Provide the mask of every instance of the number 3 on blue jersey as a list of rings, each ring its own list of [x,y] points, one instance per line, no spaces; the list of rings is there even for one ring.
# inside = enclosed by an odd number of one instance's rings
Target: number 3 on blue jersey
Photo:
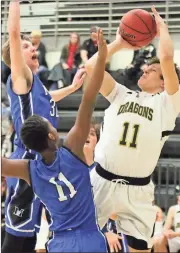
[[[58,117],[59,115],[58,114],[57,105],[56,107],[56,102],[52,99],[50,100],[51,108],[50,115],[53,116],[54,116]]]
[[[77,192],[74,188],[74,187],[61,172],[60,172],[58,176],[59,181],[65,182],[63,183],[68,187],[70,192],[69,197],[71,198],[75,197],[74,196]],[[48,181],[51,183],[55,185],[56,185],[57,190],[59,195],[59,201],[63,201],[67,200],[67,196],[65,196],[63,190],[62,186],[61,186],[55,181],[55,177],[53,177]]]

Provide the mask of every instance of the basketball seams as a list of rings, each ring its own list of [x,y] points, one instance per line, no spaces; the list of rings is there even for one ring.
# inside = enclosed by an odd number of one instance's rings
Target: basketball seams
[[[143,19],[136,13],[132,12],[132,14],[139,18],[146,27],[149,32],[148,34],[150,34],[152,38],[152,34],[151,31]],[[152,19],[152,16],[151,17]]]
[[[141,34],[145,34],[146,36],[146,34],[149,35],[149,33],[144,33],[137,30],[129,26],[122,21],[120,21],[123,25],[136,32]]]

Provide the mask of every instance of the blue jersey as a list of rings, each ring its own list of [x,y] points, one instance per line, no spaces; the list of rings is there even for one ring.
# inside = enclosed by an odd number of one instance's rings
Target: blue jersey
[[[57,128],[58,122],[58,113],[56,105],[49,93],[37,76],[38,75],[33,75],[33,81],[31,89],[28,94],[22,95],[16,95],[12,89],[12,84],[11,75],[10,75],[7,81],[7,87],[8,95],[10,102],[11,112],[14,126],[16,133],[15,145],[16,145],[21,148],[25,148],[21,141],[20,136],[20,131],[21,127],[25,120],[26,119],[34,114],[36,114],[45,118],[50,121],[52,125],[56,128]]]
[[[90,181],[89,167],[70,151],[66,147],[61,147],[56,154],[56,158],[52,165],[48,166],[44,164],[43,160],[31,160],[29,164],[30,164],[30,172],[31,184],[33,188],[34,192],[41,200],[51,215],[51,219],[50,230],[56,233],[73,229],[98,229],[96,221],[95,208],[93,199],[92,188]]]

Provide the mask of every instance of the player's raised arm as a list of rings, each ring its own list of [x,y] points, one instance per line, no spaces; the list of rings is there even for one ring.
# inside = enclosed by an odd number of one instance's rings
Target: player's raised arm
[[[83,147],[85,143],[89,133],[91,120],[93,111],[95,106],[97,96],[100,88],[102,84],[105,68],[105,64],[107,52],[107,47],[106,42],[104,39],[102,30],[98,30],[98,49],[99,49],[98,53],[97,62],[89,82],[87,85],[83,95],[76,119],[75,125],[74,126],[69,133],[66,140],[64,145],[69,148],[70,148],[72,152],[73,152],[82,158],[83,151]]]
[[[153,5],[152,10],[156,21],[158,32],[160,37],[159,46],[159,53],[160,63],[164,80],[165,89],[169,95],[172,95],[176,93],[179,89],[179,82],[178,77],[175,70],[174,59],[174,51],[173,44],[172,40],[168,31],[168,28],[159,14],[156,10],[154,6]]]
[[[2,158],[2,176],[15,177],[20,178],[24,180],[29,184],[30,184],[29,172],[28,165],[28,160],[12,160],[10,159]]]
[[[32,73],[27,65],[26,65],[24,57],[23,58],[22,44],[20,32],[20,5],[19,0],[14,0],[10,2],[9,9],[8,25],[9,41],[4,45],[3,50],[3,59],[6,52],[7,54],[6,50],[9,42],[10,52],[10,60],[9,64],[10,64],[12,78],[13,84],[13,90],[18,94],[23,94],[27,93],[32,83]]]
[[[112,55],[120,50],[124,48],[136,50],[138,48],[131,45],[122,38],[119,33],[119,29],[118,27],[116,35],[116,39],[111,43],[107,46],[107,53],[106,62],[108,62]],[[111,93],[115,86],[115,81],[109,73],[105,72],[103,82],[101,87],[100,92],[104,97],[106,97]],[[86,62],[85,67],[88,75],[90,76],[96,63],[98,55],[98,52],[94,55]]]

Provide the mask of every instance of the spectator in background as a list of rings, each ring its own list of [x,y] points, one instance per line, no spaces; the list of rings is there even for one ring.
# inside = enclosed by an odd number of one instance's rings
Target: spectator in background
[[[74,32],[70,34],[70,36],[69,43],[65,45],[62,49],[62,51],[60,59],[60,63],[56,64],[51,71],[48,80],[55,82],[59,82],[60,81],[62,82],[61,86],[68,86],[71,84],[74,77],[78,69],[81,65],[80,46],[80,39],[79,35],[75,32]]]
[[[42,41],[41,42],[42,35],[41,31],[37,30],[38,31],[32,31],[31,36],[32,43],[35,47],[38,53],[39,66],[41,67],[42,66],[46,67],[48,70],[48,66],[46,60],[46,48]]]
[[[81,57],[84,65],[98,50],[97,39],[97,32],[99,28],[98,26],[92,26],[90,29],[90,38],[84,41],[83,45],[81,47]],[[109,63],[107,63],[106,66],[106,71],[110,70],[109,69]],[[106,40],[106,43],[109,44],[109,42],[110,41]]]
[[[11,72],[10,68],[4,63],[5,62],[1,60],[1,82],[5,84],[6,84],[8,78]]]
[[[158,242],[162,235],[163,231],[163,225],[164,219],[164,215],[162,210],[159,206],[155,205],[155,206],[157,210],[155,225],[154,230],[153,241],[154,243],[153,248],[153,252],[156,252],[157,251],[156,246]]]
[[[168,252],[167,248],[169,245],[169,251],[172,252],[180,252],[180,193],[177,197],[177,204],[173,206],[170,207],[168,212],[164,227],[163,235],[161,237],[156,243],[154,247],[155,248],[155,252]]]
[[[31,39],[32,43],[36,49],[38,54],[39,67],[37,73],[36,73],[41,81],[45,87],[49,90],[49,88],[51,84],[52,83],[48,82],[48,78],[50,71],[49,73],[48,66],[46,60],[46,48],[42,41],[41,42],[42,34],[40,30],[35,30],[31,32]]]

